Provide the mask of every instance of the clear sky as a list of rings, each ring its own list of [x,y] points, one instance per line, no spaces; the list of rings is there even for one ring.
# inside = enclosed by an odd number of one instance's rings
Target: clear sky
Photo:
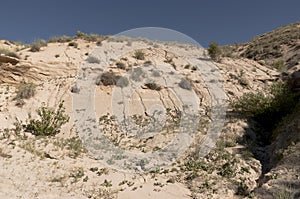
[[[87,33],[108,34],[112,35],[129,29],[143,27],[158,27],[169,28],[186,34],[194,39],[204,46],[207,46],[210,41],[215,41],[222,45],[234,43],[245,42],[257,35],[261,34],[290,23],[300,21],[300,0],[220,0],[105,0],[87,0],[83,1],[77,0],[28,0],[24,1],[10,0],[0,1],[0,38],[17,41],[30,42],[40,39],[47,39],[53,36],[67,35],[72,36],[79,30]]]

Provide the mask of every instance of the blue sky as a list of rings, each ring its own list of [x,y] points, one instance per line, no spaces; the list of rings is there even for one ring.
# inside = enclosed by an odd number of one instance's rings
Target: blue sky
[[[105,1],[101,0],[87,0],[83,1],[75,0],[53,0],[49,1],[35,0],[18,1],[14,0],[1,2],[0,22],[1,26],[0,31],[0,39],[7,39],[17,41],[30,42],[40,39],[47,39],[53,36],[68,35],[73,37],[78,29],[87,33],[110,34],[112,35],[129,29],[143,27],[158,27],[169,28],[178,31],[187,35],[199,42],[202,46],[207,46],[210,41],[215,41],[223,45],[226,44],[245,42],[257,35],[261,34],[290,23],[300,21],[300,0],[253,0],[249,1],[235,0],[127,0],[109,0]]]

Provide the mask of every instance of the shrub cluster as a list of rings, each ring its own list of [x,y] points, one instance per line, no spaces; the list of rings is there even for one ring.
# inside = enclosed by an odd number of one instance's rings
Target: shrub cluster
[[[65,114],[65,109],[63,105],[64,101],[62,101],[56,110],[49,108],[44,105],[38,109],[36,111],[38,115],[39,119],[33,119],[29,113],[28,118],[28,120],[24,130],[33,134],[37,136],[53,136],[59,133],[62,125],[63,125],[69,121],[69,116]]]
[[[134,57],[139,60],[144,60],[145,58],[145,53],[141,50],[136,50],[134,54]]]
[[[1,48],[0,50],[0,54],[3,54],[10,57],[19,58],[17,59],[21,58],[14,52],[10,51],[11,50]]]
[[[69,36],[64,35],[60,37],[53,37],[48,40],[49,43],[65,43],[70,42],[74,39],[73,37],[69,37]]]
[[[272,131],[276,126],[287,114],[291,113],[296,106],[298,102],[299,98],[299,94],[292,92],[286,84],[282,83],[276,83],[269,88],[266,92],[266,94],[262,92],[254,93],[246,93],[236,101],[232,104],[235,111],[239,113],[243,116],[249,119],[253,119],[262,129],[268,132]],[[265,139],[269,139],[268,135],[265,135]]]
[[[106,72],[98,76],[98,78],[96,80],[96,85],[101,85],[101,84],[105,86],[114,85],[116,85],[117,81],[121,77],[112,72]]]
[[[89,42],[97,42],[99,43],[107,38],[107,36],[104,36],[96,34],[87,34],[80,31],[77,31],[76,36],[78,38],[85,40]]]
[[[161,86],[157,84],[154,82],[148,82],[150,83],[146,83],[145,86],[150,89],[153,90],[160,91],[161,90]]]

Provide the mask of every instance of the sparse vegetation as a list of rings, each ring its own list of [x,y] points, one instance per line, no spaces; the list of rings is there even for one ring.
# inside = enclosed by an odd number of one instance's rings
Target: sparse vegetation
[[[100,62],[100,60],[96,57],[91,55],[87,57],[89,58],[86,59],[87,62],[92,63],[99,64]]]
[[[7,49],[1,48],[0,49],[0,55],[3,54],[7,56],[12,57],[19,59],[20,58],[19,55],[18,55],[14,52]]]
[[[283,69],[288,69],[294,66],[299,62],[300,56],[297,50],[300,46],[296,44],[300,37],[300,32],[299,23],[294,23],[277,29],[265,34],[255,37],[251,41],[244,44],[235,45],[230,47],[230,51],[236,53],[236,54],[246,58],[255,60],[260,62],[263,60],[267,65],[271,65],[281,68],[282,64],[277,65],[276,62],[280,62],[282,61],[285,63]],[[229,46],[225,46],[227,47],[222,47],[223,50],[229,48]],[[293,53],[284,53],[287,51],[291,52]]]
[[[145,61],[143,65],[146,66],[146,67],[151,65],[152,63],[152,61],[148,60],[149,61]]]
[[[211,42],[209,45],[208,51],[209,55],[213,61],[219,62],[221,58],[222,53],[221,49],[217,43],[215,42]]]
[[[100,85],[101,84],[105,86],[114,85],[116,85],[121,76],[114,74],[116,73],[110,72],[105,72],[99,76],[98,77],[96,80],[96,85]],[[125,83],[126,80],[122,79],[124,80],[121,80],[125,82],[122,82],[123,83]],[[121,84],[121,81],[120,83]]]
[[[57,37],[55,36],[49,39],[48,42],[51,43],[64,43],[71,42],[74,38],[69,36],[63,35],[64,36]]]
[[[139,60],[144,60],[145,58],[145,53],[141,50],[136,50],[134,54],[134,57]]]
[[[126,65],[125,64],[121,62],[117,62],[116,64],[117,68],[124,70],[126,69]]]
[[[25,104],[24,99],[28,99],[34,96],[35,95],[36,85],[35,85],[32,83],[24,83],[20,85],[16,93],[16,95],[14,99],[14,100],[18,101],[16,103],[17,106],[21,107]]]
[[[78,168],[77,170],[71,173],[70,173],[69,177],[74,179],[72,180],[71,184],[72,182],[72,184],[78,182],[80,178],[81,179],[84,175],[84,172],[82,168]]]
[[[31,44],[30,51],[32,52],[36,52],[40,51],[41,47],[47,46],[47,41],[43,40],[38,40],[40,41],[37,41]]]
[[[150,83],[146,83],[145,86],[150,89],[153,90],[160,91],[161,90],[161,86],[154,82],[148,82]]]
[[[280,60],[273,62],[271,65],[278,70],[282,72],[286,70],[285,64],[283,60]]]
[[[67,149],[68,151],[67,155],[71,158],[75,158],[74,159],[81,155],[81,154],[86,152],[86,149],[83,144],[80,138],[78,137],[72,137],[70,138],[65,139],[61,138],[56,138],[58,139],[53,142],[53,145],[59,148],[60,150]]]
[[[96,34],[87,34],[80,31],[77,31],[76,36],[78,38],[85,40],[89,42],[98,42],[98,43],[108,38],[106,37],[108,36],[104,36]]]

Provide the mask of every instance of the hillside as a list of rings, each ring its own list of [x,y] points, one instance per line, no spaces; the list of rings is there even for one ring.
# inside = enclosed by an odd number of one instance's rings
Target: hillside
[[[214,63],[206,55],[206,49],[191,45],[173,42],[163,42],[121,37],[106,37],[98,35],[89,35],[79,32],[76,37],[59,37],[29,45],[1,40],[0,47],[0,198],[250,198],[279,198],[288,194],[295,198],[299,197],[300,182],[299,135],[299,104],[285,114],[280,123],[266,133],[268,142],[261,140],[262,132],[252,120],[235,111],[233,105],[247,93],[261,93],[268,97],[267,89],[281,81],[281,72],[265,63],[283,59],[288,65],[291,74],[297,74],[298,66],[290,60],[299,55],[299,36],[293,34],[300,24],[286,26],[290,31],[277,30],[257,38],[246,44],[237,45],[239,56],[222,58],[220,63]],[[289,39],[283,43],[284,38],[276,37],[279,42],[281,57],[275,53],[257,54],[253,51],[254,46],[264,46],[267,41],[279,32]],[[290,76],[293,85],[298,85],[298,77]],[[293,100],[297,98],[297,91],[293,91]],[[39,115],[35,110],[42,110]],[[258,60],[266,60],[264,64]],[[50,116],[58,116],[47,120]],[[50,119],[52,125],[47,125]]]
[[[286,70],[300,64],[299,62],[300,58],[300,22],[296,22],[298,23],[290,24],[259,36],[255,37],[250,41],[246,43],[226,46],[224,50],[227,53],[259,61],[266,64],[274,67],[281,70]]]

